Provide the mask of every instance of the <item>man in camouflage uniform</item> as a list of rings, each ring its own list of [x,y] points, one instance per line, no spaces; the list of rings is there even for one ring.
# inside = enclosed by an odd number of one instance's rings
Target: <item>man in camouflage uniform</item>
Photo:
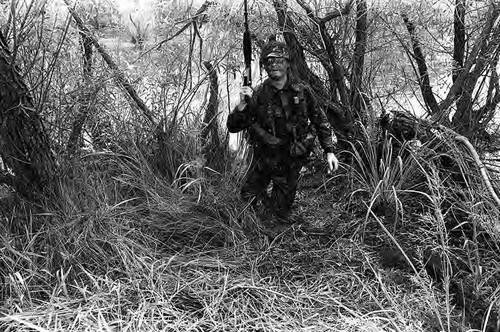
[[[242,87],[240,102],[228,118],[227,125],[230,132],[234,133],[248,129],[250,136],[250,142],[254,148],[253,160],[241,191],[242,197],[255,203],[261,200],[268,211],[277,218],[279,224],[286,223],[295,197],[300,170],[313,147],[316,134],[326,155],[328,163],[331,171],[337,171],[338,161],[334,154],[331,128],[326,116],[322,110],[316,107],[316,102],[307,86],[293,81],[290,74],[290,58],[287,46],[283,43],[272,41],[264,46],[260,60],[268,75],[267,79],[253,91],[250,87]],[[267,194],[267,188],[272,180],[273,186],[270,198]]]

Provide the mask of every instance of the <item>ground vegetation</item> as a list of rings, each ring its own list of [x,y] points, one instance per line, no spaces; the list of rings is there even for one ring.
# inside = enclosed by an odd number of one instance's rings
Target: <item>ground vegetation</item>
[[[243,137],[229,136],[224,125],[227,114],[237,102],[243,67],[243,2],[221,1],[194,2],[150,0],[124,2],[13,0],[0,2],[0,279],[0,331],[499,331],[500,217],[498,163],[498,74],[500,7],[496,1],[385,2],[351,1],[248,0],[255,65],[261,48],[270,35],[286,42],[294,51],[295,75],[310,85],[335,130],[341,167],[337,173],[328,175],[320,153],[313,154],[303,171],[292,218],[295,224],[271,239],[255,211],[238,198],[250,153]],[[253,71],[255,85],[263,80],[257,64]]]

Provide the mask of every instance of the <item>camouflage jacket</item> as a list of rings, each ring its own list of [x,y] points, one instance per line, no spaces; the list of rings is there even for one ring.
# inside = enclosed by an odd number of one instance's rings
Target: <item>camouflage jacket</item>
[[[321,146],[326,153],[334,151],[331,127],[325,114],[320,108],[316,107],[316,102],[307,86],[300,84],[286,84],[283,89],[279,90],[272,85],[269,80],[257,87],[246,109],[240,112],[235,109],[229,116],[227,122],[228,129],[232,134],[249,128],[251,138],[257,134],[255,125],[269,136],[280,140],[284,145],[288,145],[295,141],[304,141],[317,135]],[[259,145],[258,140],[251,140],[254,145]]]

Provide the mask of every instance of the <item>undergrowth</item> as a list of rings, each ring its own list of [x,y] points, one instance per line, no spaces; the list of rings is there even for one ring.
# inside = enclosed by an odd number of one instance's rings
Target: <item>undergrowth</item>
[[[200,146],[201,114],[209,101],[202,91],[207,75],[191,64],[192,46],[186,66],[186,42],[172,42],[154,52],[124,52],[117,43],[114,57],[158,122],[151,126],[111,82],[117,75],[100,60],[94,61],[91,85],[81,79],[82,64],[74,59],[80,47],[68,18],[63,28],[32,25],[44,10],[28,9],[22,25],[29,24],[15,49],[24,78],[40,111],[61,166],[60,199],[42,204],[25,201],[8,188],[0,188],[0,331],[381,331],[499,331],[499,284],[500,262],[498,242],[500,215],[467,151],[444,133],[424,142],[400,142],[392,136],[362,128],[362,140],[343,144],[349,149],[340,153],[344,161],[335,177],[303,174],[293,218],[302,222],[270,241],[252,208],[238,198],[246,169],[247,151],[229,152],[227,137],[210,146]],[[67,159],[65,155],[73,116],[89,103],[88,118],[81,134],[89,137],[84,145],[98,150]],[[142,49],[149,28],[130,18],[135,43]]]
[[[301,188],[295,212],[305,220],[271,242],[267,239],[253,210],[238,199],[239,190],[245,170],[245,156],[220,151],[227,167],[216,169],[208,168],[192,144],[177,145],[177,154],[183,156],[175,171],[159,172],[154,157],[132,143],[118,151],[90,153],[68,165],[57,208],[35,206],[18,198],[4,199],[0,227],[1,307],[0,327],[4,331],[368,331],[456,331],[489,330],[497,317],[499,257],[491,226],[499,214],[486,195],[481,192],[481,181],[465,158],[461,166],[467,185],[451,185],[437,162],[439,158],[428,151],[426,145],[413,149],[406,144],[396,145],[389,136],[381,140],[352,146],[351,157],[334,179],[315,177],[319,182]]]

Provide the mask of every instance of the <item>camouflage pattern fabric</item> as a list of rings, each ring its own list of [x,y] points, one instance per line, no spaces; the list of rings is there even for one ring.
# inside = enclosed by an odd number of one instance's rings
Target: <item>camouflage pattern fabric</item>
[[[260,60],[260,65],[262,66],[266,58],[270,56],[271,55],[278,57],[282,57],[286,59],[290,60],[290,56],[287,45],[285,44],[280,42],[274,41],[270,41],[272,42],[267,43],[262,49]]]
[[[296,195],[299,175],[302,164],[295,162],[290,163],[285,160],[278,160],[272,157],[260,157],[252,162],[248,173],[241,190],[241,195],[244,200],[253,200],[256,205],[260,200],[269,213],[283,221],[287,220]],[[267,194],[267,188],[272,180],[272,190],[270,195]]]
[[[254,199],[255,203],[262,201],[267,208],[277,217],[281,219],[287,219],[295,197],[300,169],[313,146],[314,141],[317,135],[321,146],[326,153],[334,151],[330,125],[324,112],[316,106],[315,100],[307,87],[299,84],[286,84],[283,89],[277,90],[267,79],[261,86],[257,87],[245,110],[240,112],[235,109],[228,117],[227,125],[230,132],[237,132],[248,129],[250,141],[254,148],[254,157],[241,192],[243,199]],[[272,180],[273,186],[272,192],[269,197],[265,191]]]

